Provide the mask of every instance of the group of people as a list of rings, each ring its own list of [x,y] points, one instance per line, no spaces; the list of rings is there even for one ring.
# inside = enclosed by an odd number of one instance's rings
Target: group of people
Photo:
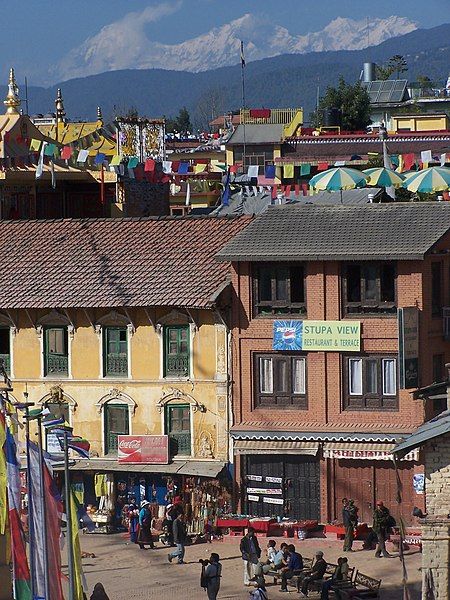
[[[313,581],[323,580],[327,567],[323,552],[319,550],[315,555],[315,559],[310,569],[305,569],[302,555],[297,552],[293,544],[282,543],[277,551],[275,540],[269,540],[266,551],[266,557],[261,559],[262,552],[254,530],[251,526],[241,540],[240,549],[244,567],[244,585],[249,586],[253,585],[257,588],[256,592],[260,596],[254,595],[253,598],[265,600],[265,588],[264,575],[272,571],[277,571],[281,576],[281,592],[288,592],[287,584],[294,576],[298,576],[298,591],[306,598],[310,587]],[[323,598],[328,598],[329,588],[324,591]],[[336,576],[341,577],[341,569]],[[346,559],[342,562],[348,563]]]
[[[391,557],[386,548],[386,541],[388,537],[390,529],[396,525],[395,520],[388,509],[381,500],[376,503],[376,507],[373,514],[373,521],[372,530],[363,545],[363,549],[371,549],[374,543],[376,543],[376,550],[375,555],[378,559],[383,557],[387,558]],[[345,552],[353,552],[353,542],[355,535],[355,531],[358,524],[358,509],[355,505],[353,500],[345,498],[342,499],[342,519],[345,530],[345,536],[343,550]]]

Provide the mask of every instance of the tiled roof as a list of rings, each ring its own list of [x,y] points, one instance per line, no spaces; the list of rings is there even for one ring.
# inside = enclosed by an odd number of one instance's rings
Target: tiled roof
[[[214,260],[215,252],[249,224],[251,217],[195,218],[181,218],[71,219],[47,221],[0,221],[0,309],[39,308],[167,306],[209,308],[228,280],[228,265]]]
[[[432,247],[450,228],[450,202],[411,202],[404,203],[368,204],[356,206],[283,205],[270,207],[266,212],[256,218],[247,229],[239,234],[217,253],[217,258],[230,261],[299,260],[387,260],[421,260]]]

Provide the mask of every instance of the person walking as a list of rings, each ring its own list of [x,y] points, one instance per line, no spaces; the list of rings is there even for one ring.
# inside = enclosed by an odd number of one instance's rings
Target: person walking
[[[183,513],[179,513],[173,523],[173,538],[176,545],[176,550],[168,554],[168,561],[171,562],[175,558],[177,558],[177,564],[184,564],[185,547],[187,539],[187,530],[185,521]]]
[[[220,562],[220,556],[216,553],[212,553],[209,560],[209,563],[206,567],[204,573],[204,581],[206,584],[206,588],[208,600],[216,600],[220,587],[220,581],[222,570],[222,566]]]
[[[388,534],[389,527],[391,526],[392,518],[389,511],[382,501],[378,501],[376,504],[376,508],[373,514],[373,530],[377,537],[377,543],[375,557],[379,558],[384,557],[388,558],[392,556],[386,551],[386,541]]]
[[[139,528],[139,509],[134,496],[132,496],[129,503],[128,508],[129,527],[130,541],[132,543],[137,543],[138,532]]]
[[[346,498],[345,497],[342,501],[343,506],[342,513],[343,524],[345,529],[345,538],[343,548],[343,552],[353,552],[352,548],[354,537],[355,530],[358,521],[357,516],[357,509],[353,501]]]
[[[257,566],[262,552],[255,534],[255,530],[250,526],[247,531],[247,532],[241,540],[240,545],[240,550],[244,566],[244,585],[248,586],[252,585],[251,580],[257,575]]]
[[[152,520],[151,513],[149,508],[150,504],[147,500],[143,500],[140,505],[139,520],[139,529],[137,537],[137,543],[142,551],[144,550],[146,545],[153,549],[154,546],[151,529],[151,524]]]

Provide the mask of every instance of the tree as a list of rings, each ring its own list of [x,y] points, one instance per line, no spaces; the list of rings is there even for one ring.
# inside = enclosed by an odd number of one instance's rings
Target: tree
[[[188,132],[192,132],[192,126],[189,113],[186,107],[184,107],[179,110],[179,113],[175,120],[175,127],[178,132],[182,134],[186,134]]]
[[[417,78],[417,82],[420,90],[422,90],[423,95],[426,95],[431,94],[432,90],[433,84],[431,80],[428,76],[422,75],[418,75]]]
[[[226,97],[226,89],[220,86],[214,86],[203,91],[196,103],[195,118],[195,122],[198,127],[203,130],[208,130],[211,121],[225,113]]]
[[[397,80],[400,78],[400,74],[405,72],[409,69],[406,61],[403,56],[399,55],[395,55],[390,58],[386,64],[376,66],[376,75],[377,79],[382,80],[388,80],[395,72]]]
[[[333,87],[329,86],[326,91],[325,95],[320,99],[318,113],[316,110],[312,115],[312,122],[315,127],[319,126],[323,124],[323,114],[325,109],[332,108],[336,108],[340,110],[341,114],[341,125],[343,129],[348,131],[363,130],[371,123],[370,114],[370,99],[366,89],[358,82],[353,85],[346,83],[343,77],[340,77],[338,87]]]

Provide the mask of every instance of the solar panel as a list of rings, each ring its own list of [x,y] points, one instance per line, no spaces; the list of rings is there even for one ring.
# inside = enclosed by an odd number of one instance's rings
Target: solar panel
[[[407,84],[407,80],[387,80],[383,81],[373,81],[366,84],[371,104],[393,102],[401,102],[404,97]]]

